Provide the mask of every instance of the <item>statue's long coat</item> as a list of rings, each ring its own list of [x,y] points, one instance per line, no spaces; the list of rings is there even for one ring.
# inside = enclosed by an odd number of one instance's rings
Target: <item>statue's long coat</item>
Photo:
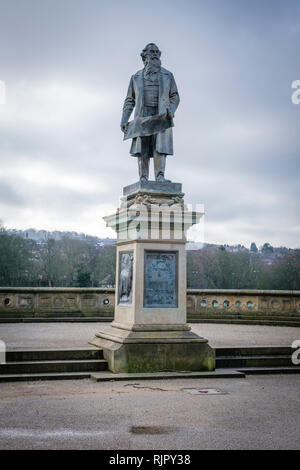
[[[143,70],[140,70],[131,77],[126,98],[124,102],[122,119],[122,123],[128,122],[130,116],[135,106],[134,117],[144,117],[144,85]],[[165,114],[168,107],[172,115],[174,115],[180,100],[175,80],[171,72],[163,68],[161,68],[159,75],[159,95],[158,114]],[[172,128],[170,128],[157,134],[156,139],[156,151],[163,154],[173,155],[173,143]],[[130,151],[131,155],[140,154],[142,145],[141,141],[141,137],[133,138]]]

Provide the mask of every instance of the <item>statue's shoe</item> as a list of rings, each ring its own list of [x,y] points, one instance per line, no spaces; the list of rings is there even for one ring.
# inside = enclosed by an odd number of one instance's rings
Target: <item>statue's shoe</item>
[[[163,175],[159,175],[156,179],[157,182],[171,182],[171,180],[165,179]]]

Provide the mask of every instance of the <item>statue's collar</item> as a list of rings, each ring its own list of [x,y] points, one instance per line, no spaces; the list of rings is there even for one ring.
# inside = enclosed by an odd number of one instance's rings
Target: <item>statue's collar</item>
[[[167,70],[161,67],[159,74],[164,74],[168,75],[170,73]],[[135,76],[143,76],[144,70],[145,69],[143,69],[139,70],[138,72],[136,72]]]

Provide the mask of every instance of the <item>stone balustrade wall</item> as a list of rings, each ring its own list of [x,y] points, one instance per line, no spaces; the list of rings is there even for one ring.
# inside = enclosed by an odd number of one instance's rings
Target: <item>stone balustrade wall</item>
[[[0,290],[0,321],[21,321],[70,320],[83,319],[81,320],[109,321],[114,317],[115,289],[111,288],[2,288]],[[300,327],[300,291],[274,291],[252,290],[241,290],[187,289],[187,313],[189,322],[207,321],[237,323],[235,322],[256,323],[289,324]]]
[[[90,317],[106,317],[109,319],[113,317],[114,309],[114,297],[115,289],[104,288],[0,288],[0,317],[29,318]]]
[[[281,324],[293,322],[299,323],[294,326],[300,326],[300,291],[250,290],[236,290],[232,289],[225,290],[213,289],[195,290],[191,289],[187,291],[187,309],[189,321],[212,321],[221,320],[230,322],[267,323],[269,321],[273,324]]]

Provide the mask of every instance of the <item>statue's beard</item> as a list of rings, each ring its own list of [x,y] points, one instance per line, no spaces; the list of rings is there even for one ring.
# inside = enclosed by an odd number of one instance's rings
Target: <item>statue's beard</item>
[[[161,61],[160,59],[156,57],[152,57],[148,56],[145,60],[145,68],[146,74],[150,73],[154,73],[159,71],[161,67]]]

